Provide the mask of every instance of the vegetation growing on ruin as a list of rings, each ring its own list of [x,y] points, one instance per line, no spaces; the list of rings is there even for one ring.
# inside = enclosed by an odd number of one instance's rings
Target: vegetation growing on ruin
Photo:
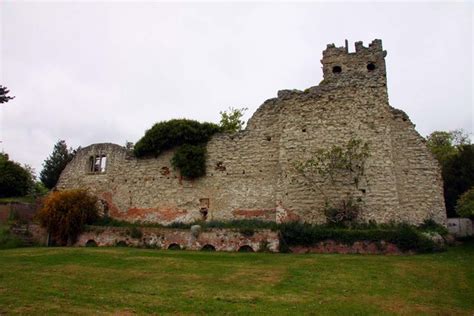
[[[174,148],[185,144],[192,145],[200,145],[204,144],[216,133],[221,131],[221,128],[216,124],[206,122],[202,123],[194,120],[182,119],[173,119],[168,121],[164,121],[157,123],[150,129],[146,131],[144,136],[134,145],[134,153],[137,157],[152,156],[157,156],[166,150]]]
[[[181,175],[187,178],[193,179],[205,175],[206,161],[206,147],[203,145],[196,145],[182,144],[176,151],[171,161],[173,167],[180,170]]]
[[[339,225],[347,225],[348,222],[356,222],[360,213],[362,200],[360,196],[355,199],[354,194],[359,187],[362,180],[365,175],[365,164],[370,154],[368,143],[356,138],[352,138],[343,146],[333,146],[327,149],[320,149],[309,159],[304,161],[300,161],[295,164],[295,169],[303,176],[305,180],[312,189],[318,191],[325,199],[326,204],[325,213],[328,223]],[[326,194],[327,188],[340,183],[346,186],[348,189],[342,199],[336,201],[329,198]]]
[[[16,248],[24,246],[22,240],[10,232],[10,228],[9,225],[0,225],[0,250],[5,249]]]
[[[220,126],[223,131],[232,133],[240,131],[243,127],[245,123],[242,119],[243,115],[249,108],[237,108],[229,107],[228,111],[221,111],[220,114],[221,115]]]
[[[200,225],[204,231],[209,229],[216,228],[235,229],[245,236],[251,236],[256,231],[262,229],[268,229],[279,232],[281,249],[279,250],[286,253],[289,249],[288,246],[312,246],[322,241],[331,240],[347,244],[352,244],[357,241],[372,241],[377,242],[381,241],[390,242],[396,245],[403,251],[430,252],[444,250],[422,233],[437,233],[444,236],[448,233],[445,227],[431,220],[427,220],[418,227],[406,224],[398,224],[394,223],[384,224],[378,224],[374,222],[366,223],[353,223],[349,226],[344,227],[340,225],[335,225],[331,223],[319,225],[299,222],[292,222],[279,224],[272,222],[253,219],[252,220],[211,221],[207,222],[199,221],[191,223],[187,223],[176,222],[169,225],[162,225],[154,223],[142,223],[136,222],[132,223],[123,221],[114,220],[109,218],[95,222],[93,225],[136,228],[141,227],[160,227],[179,229],[189,229],[194,225]]]
[[[388,242],[395,244],[401,251],[408,251],[410,250],[422,253],[438,251],[445,249],[435,243],[429,238],[422,233],[422,229],[406,224],[376,225],[362,225],[357,228],[352,229],[333,227],[322,225],[313,225],[305,223],[292,222],[283,224],[279,226],[280,236],[280,251],[284,252],[288,251],[288,246],[311,246],[323,241],[331,240],[350,245],[357,241]]]
[[[157,156],[166,150],[177,148],[172,161],[173,166],[178,169],[183,177],[192,179],[205,175],[205,164],[206,144],[214,134],[222,131],[221,127],[216,124],[206,122],[202,123],[194,120],[182,119],[174,119],[167,121],[163,121],[155,124],[151,129],[147,130],[145,134],[134,146],[134,154],[138,157]]]
[[[202,123],[194,120],[184,119],[175,119],[159,122],[153,125],[152,128],[146,131],[144,136],[134,145],[133,151],[136,157],[147,157],[151,156],[158,157],[163,151],[176,148],[176,151],[171,161],[173,166],[180,171],[181,175],[186,178],[191,179],[197,178],[205,175],[206,151],[206,144],[214,134],[221,132],[232,133],[240,131],[244,125],[244,121],[240,120],[247,108],[235,108],[231,107],[226,111],[220,111],[221,118],[220,125],[207,122]]]

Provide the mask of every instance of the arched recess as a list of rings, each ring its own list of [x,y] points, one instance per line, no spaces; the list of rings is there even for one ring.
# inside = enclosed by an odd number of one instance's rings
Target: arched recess
[[[170,250],[181,250],[181,246],[180,245],[176,243],[173,243],[169,245],[167,249]]]
[[[245,245],[241,246],[238,250],[238,252],[254,252],[253,248],[251,246],[247,245]]]
[[[203,251],[207,251],[211,252],[216,251],[216,249],[213,245],[209,244],[204,245],[201,249]]]
[[[88,240],[85,245],[87,247],[97,247],[98,245],[95,240],[91,239],[92,240]]]

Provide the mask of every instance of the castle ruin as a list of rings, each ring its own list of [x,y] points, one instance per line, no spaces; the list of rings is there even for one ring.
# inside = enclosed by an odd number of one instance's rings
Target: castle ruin
[[[245,130],[234,134],[216,134],[207,144],[206,176],[193,180],[183,179],[171,165],[172,149],[154,158],[136,158],[127,148],[111,143],[94,144],[81,149],[63,171],[57,186],[59,190],[77,188],[87,188],[102,200],[106,212],[113,218],[130,221],[155,222],[164,224],[202,220],[257,219],[280,222],[298,220],[313,223],[326,222],[324,211],[330,201],[336,203],[349,197],[357,200],[361,206],[360,218],[364,221],[375,220],[378,224],[392,221],[418,224],[429,218],[445,225],[446,217],[440,168],[406,114],[390,106],[388,102],[385,56],[381,40],[375,40],[366,47],[360,42],[355,43],[355,52],[350,53],[347,47],[336,47],[332,43],[324,50],[322,60],[324,79],[319,85],[303,90],[281,90],[277,97],[265,101],[251,117]],[[306,161],[322,150],[347,144],[351,139],[358,139],[367,144],[369,149],[363,176],[356,186],[337,181],[329,185],[319,182],[324,191],[318,190],[295,167],[300,161]]]

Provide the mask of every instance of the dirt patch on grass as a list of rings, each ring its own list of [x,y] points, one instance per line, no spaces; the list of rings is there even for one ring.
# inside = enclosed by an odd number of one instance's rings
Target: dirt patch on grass
[[[248,282],[248,280],[255,284],[261,284],[270,285],[275,284],[281,281],[283,277],[285,271],[282,269],[276,270],[278,269],[259,269],[241,268],[229,275],[222,279],[226,282],[233,283]]]
[[[360,302],[364,304],[377,306],[385,312],[406,315],[416,315],[420,314],[437,315],[466,315],[467,311],[455,308],[450,308],[443,306],[430,306],[423,304],[416,303],[412,303],[399,297],[389,296],[391,297],[383,296],[385,297],[364,296],[366,295],[360,297]]]

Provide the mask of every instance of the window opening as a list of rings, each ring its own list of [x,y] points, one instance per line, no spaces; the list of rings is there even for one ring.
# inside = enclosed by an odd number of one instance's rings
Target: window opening
[[[103,173],[106,171],[106,167],[107,161],[106,155],[94,155],[96,156],[91,156],[89,159],[89,172],[96,173]]]

